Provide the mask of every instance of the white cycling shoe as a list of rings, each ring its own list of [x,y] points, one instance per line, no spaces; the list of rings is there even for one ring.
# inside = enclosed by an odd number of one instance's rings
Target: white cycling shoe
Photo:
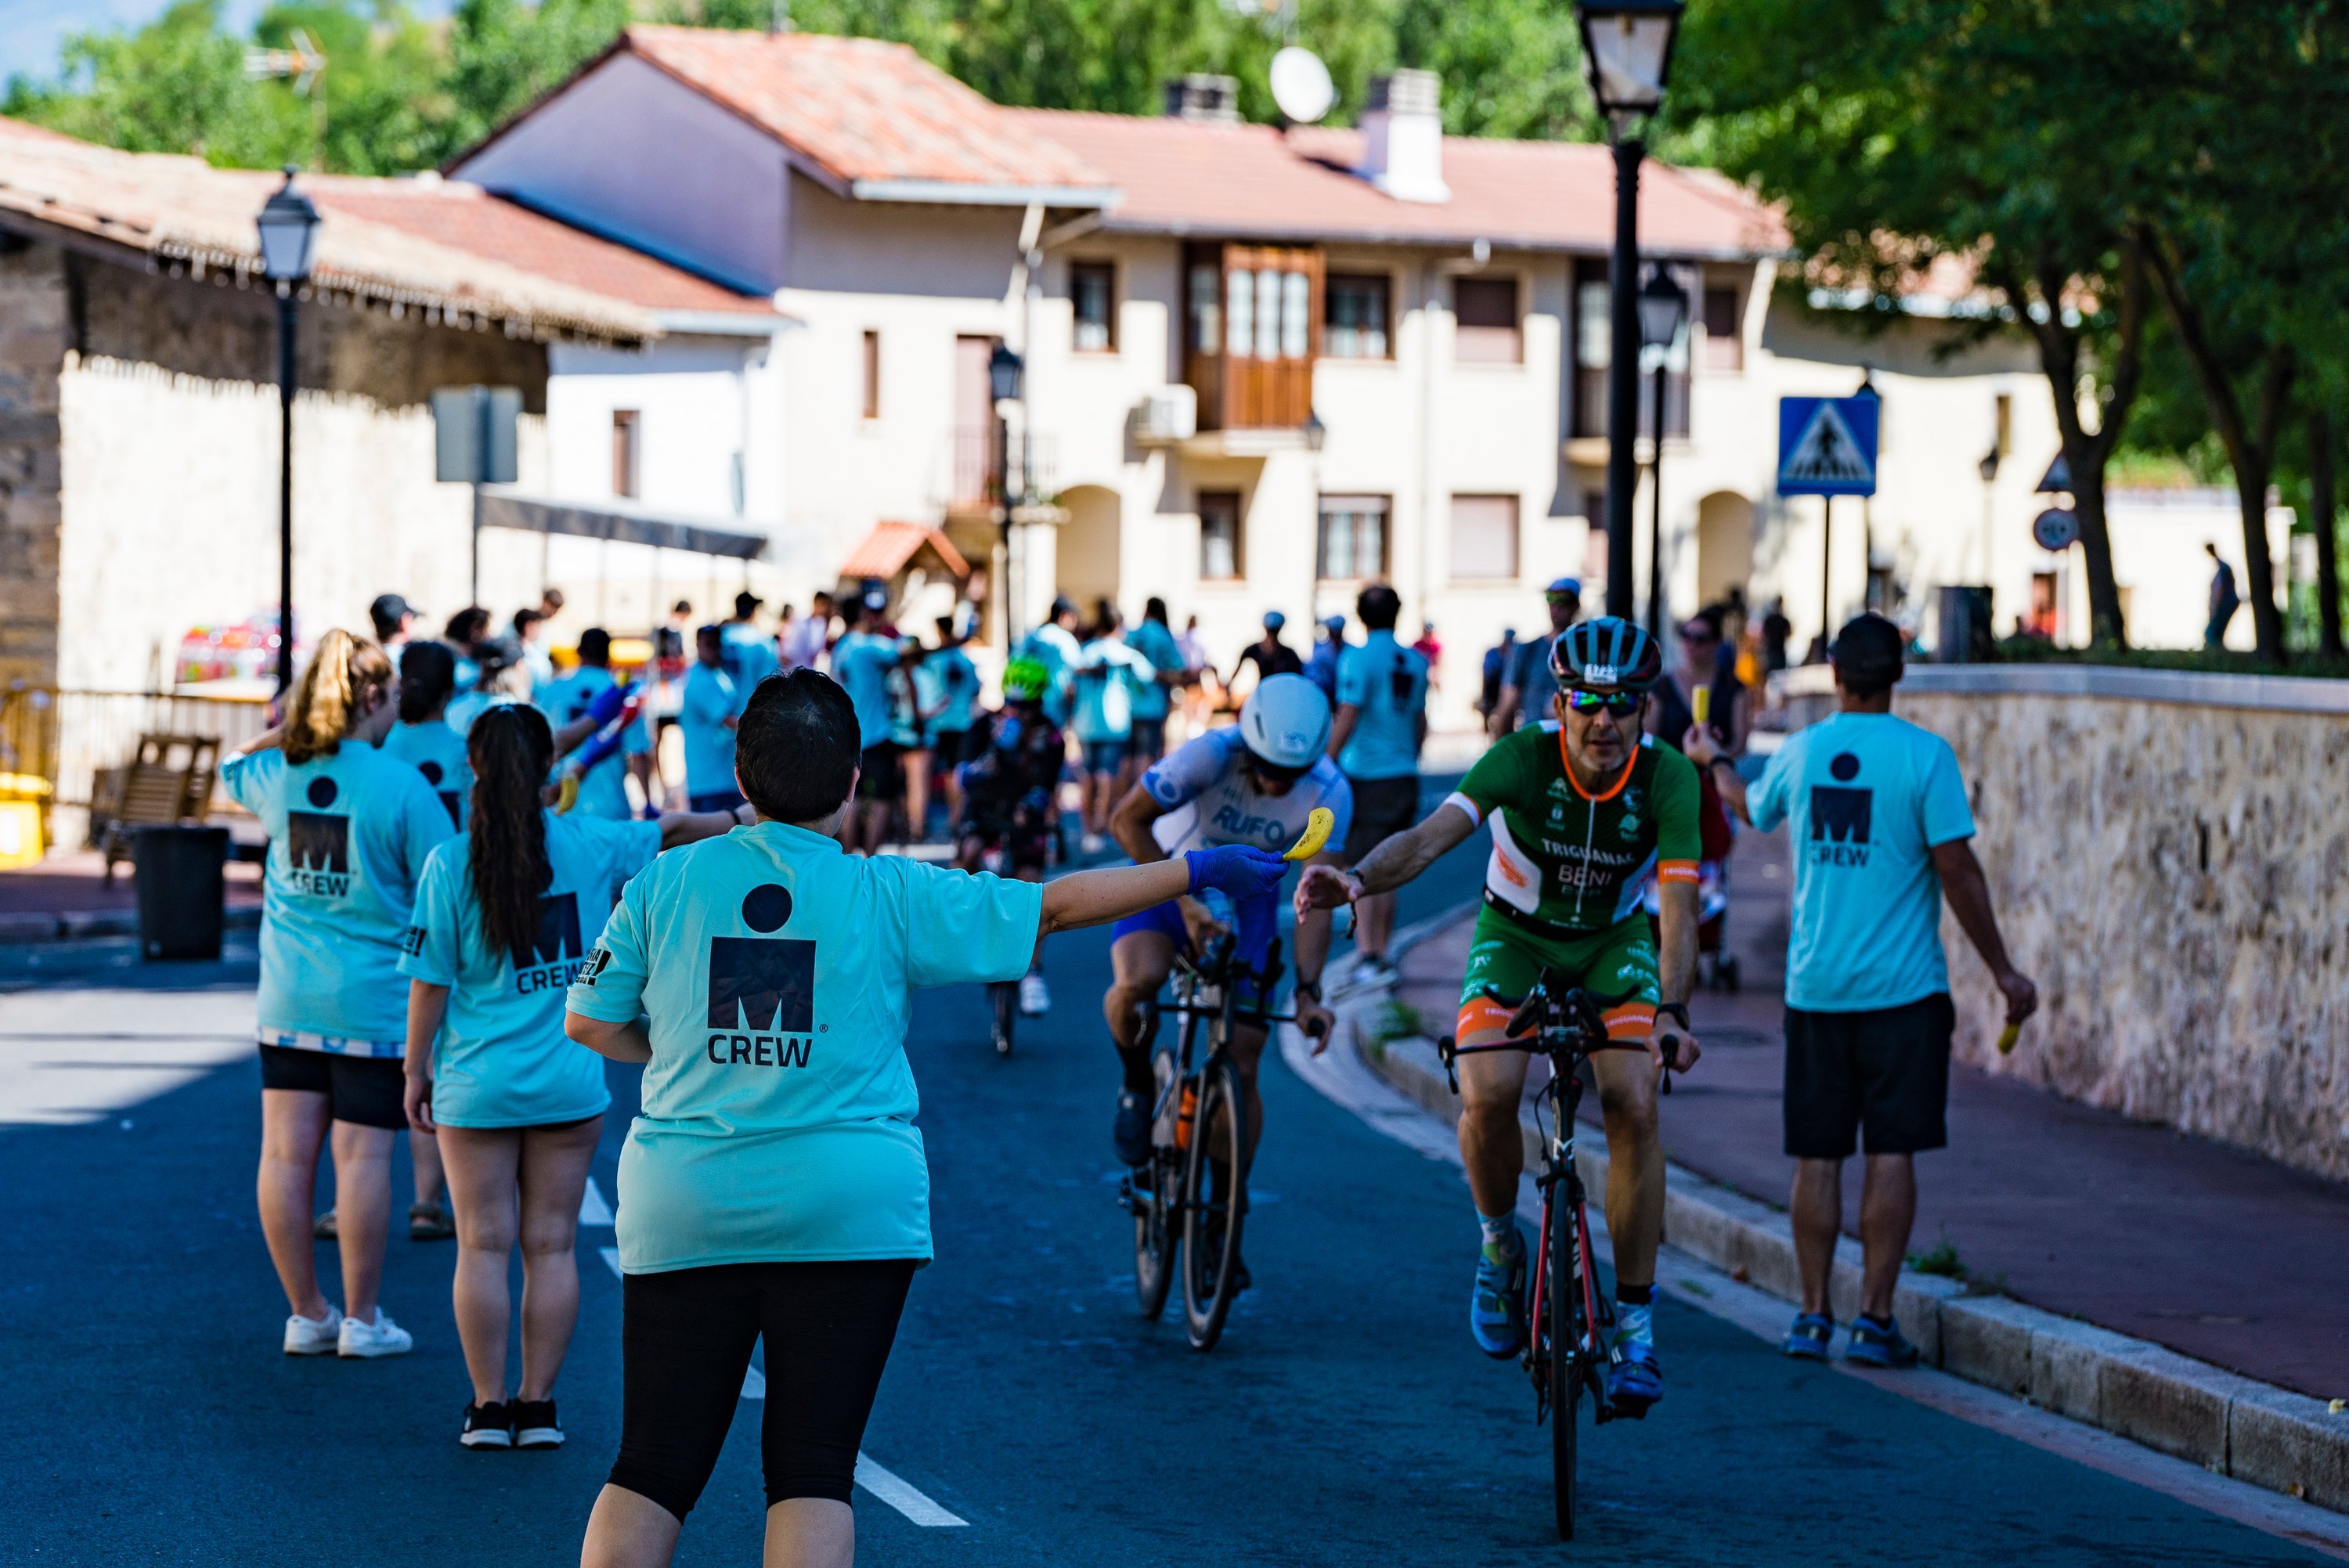
[[[1048,1013],[1051,1006],[1050,992],[1044,976],[1039,972],[1031,972],[1022,977],[1019,985],[1019,1010],[1023,1016],[1037,1016]]]

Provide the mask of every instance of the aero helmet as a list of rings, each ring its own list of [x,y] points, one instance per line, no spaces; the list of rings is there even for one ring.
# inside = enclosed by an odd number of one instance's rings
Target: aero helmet
[[[1576,624],[1553,638],[1549,665],[1557,685],[1562,688],[1608,689],[1644,693],[1662,676],[1662,659],[1660,645],[1642,628],[1618,617],[1602,616]]]
[[[1260,681],[1244,704],[1238,725],[1246,746],[1254,756],[1270,768],[1291,773],[1301,772],[1324,752],[1332,723],[1330,704],[1318,686],[1302,676],[1284,673]]]
[[[1049,681],[1048,673],[1040,661],[1024,657],[1012,659],[1005,667],[1002,677],[1002,691],[1007,701],[1031,701],[1043,691]]]

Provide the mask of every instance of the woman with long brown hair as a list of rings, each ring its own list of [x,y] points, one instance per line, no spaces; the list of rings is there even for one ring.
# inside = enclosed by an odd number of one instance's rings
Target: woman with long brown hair
[[[449,815],[419,769],[378,749],[398,714],[391,663],[374,643],[338,629],[327,631],[293,689],[285,721],[222,767],[221,780],[232,798],[260,819],[268,835],[257,1012],[264,1133],[257,1188],[262,1227],[291,1308],[282,1344],[286,1354],[369,1357],[404,1353],[413,1342],[378,1306],[393,1143],[406,1121],[400,1099],[405,1024],[397,964],[419,877],[429,851],[452,831]],[[322,1295],[316,1273],[310,1210],[319,1152],[331,1130],[345,1307],[340,1312]]]
[[[425,867],[399,970],[409,977],[405,1106],[412,1127],[438,1137],[455,1210],[460,1250],[453,1287],[455,1315],[474,1392],[459,1439],[468,1447],[553,1448],[563,1440],[552,1392],[576,1317],[578,1286],[574,1250],[579,1205],[609,1100],[601,1057],[569,1042],[564,1032],[564,994],[602,931],[621,886],[664,848],[717,835],[749,819],[730,812],[674,813],[655,821],[626,821],[547,810],[543,794],[557,744],[542,712],[520,704],[490,707],[475,720],[465,741],[473,783],[467,833],[435,849]],[[518,1242],[523,1253],[522,1371],[517,1392],[508,1398],[509,1257]]]

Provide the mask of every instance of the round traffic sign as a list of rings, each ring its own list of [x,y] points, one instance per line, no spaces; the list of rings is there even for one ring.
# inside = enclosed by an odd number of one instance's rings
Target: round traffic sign
[[[2077,542],[2080,533],[2078,519],[2075,512],[2064,509],[2049,509],[2039,513],[2033,524],[2033,538],[2042,548],[2052,552],[2060,552]]]

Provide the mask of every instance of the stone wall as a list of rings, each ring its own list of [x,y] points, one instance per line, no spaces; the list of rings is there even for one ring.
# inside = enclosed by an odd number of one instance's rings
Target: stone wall
[[[2075,667],[1914,667],[1896,698],[1899,714],[1947,738],[1960,757],[1980,830],[1976,844],[2015,962],[2040,985],[2043,1006],[2011,1057],[1998,1057],[1999,996],[1953,919],[1944,915],[1961,1060],[2133,1116],[2215,1138],[2332,1178],[2349,1179],[2349,683]]]
[[[23,244],[0,234],[0,690],[9,683],[50,684],[56,674],[60,494],[59,372],[69,326],[62,254],[53,247]]]

